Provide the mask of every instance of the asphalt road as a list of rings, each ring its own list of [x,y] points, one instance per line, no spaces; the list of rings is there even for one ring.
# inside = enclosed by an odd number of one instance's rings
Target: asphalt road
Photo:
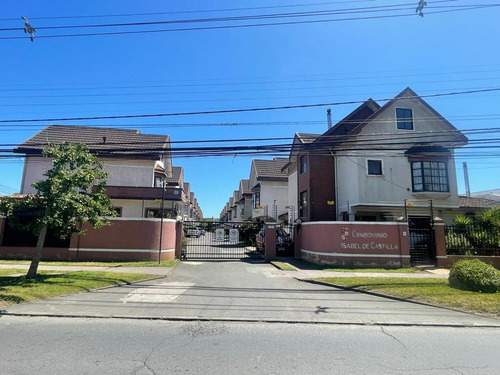
[[[289,272],[281,272],[265,262],[181,262],[168,277],[130,285],[74,295],[57,297],[33,303],[22,304],[8,307],[4,314],[43,316],[96,317],[119,317],[147,319],[264,322],[292,322],[371,325],[471,326],[500,327],[500,320],[439,308],[308,283],[294,279]]]
[[[145,374],[279,374],[398,374],[481,375],[500,373],[500,344],[498,329],[473,328],[417,327],[398,327],[302,324],[202,322],[176,322],[143,320],[17,317],[3,315],[0,319],[0,369],[3,374]]]

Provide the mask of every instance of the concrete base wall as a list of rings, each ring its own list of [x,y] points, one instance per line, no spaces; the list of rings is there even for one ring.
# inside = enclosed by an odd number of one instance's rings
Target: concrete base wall
[[[88,230],[86,235],[73,235],[69,248],[43,248],[42,260],[70,260],[93,261],[119,261],[158,260],[161,255],[161,260],[175,259],[176,235],[176,224],[175,220],[164,219],[162,224],[160,219],[111,219],[111,225],[98,229],[94,229],[86,222],[82,228]],[[34,248],[18,247],[0,247],[0,258],[9,259],[31,259],[34,253]],[[160,236],[161,238],[161,254],[160,251]]]
[[[298,239],[296,243],[298,255],[303,259],[314,263],[347,266],[406,267],[410,265],[410,259],[408,243],[408,232],[406,223],[364,223],[342,222],[304,222],[297,231]]]

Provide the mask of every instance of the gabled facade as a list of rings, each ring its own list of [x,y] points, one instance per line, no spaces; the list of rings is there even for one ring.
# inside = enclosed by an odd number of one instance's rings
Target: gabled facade
[[[397,96],[381,107],[371,99],[367,101],[346,117],[312,142],[305,144],[297,134],[295,141],[298,145],[292,152],[290,157],[289,174],[297,173],[297,188],[298,216],[305,221],[343,220],[348,221],[392,221],[405,214],[420,216],[438,215],[445,218],[459,207],[454,155],[454,149],[467,144],[467,138],[408,87]]]
[[[239,216],[242,221],[247,220],[252,218],[252,193],[249,187],[249,179],[241,179],[239,186]]]
[[[288,163],[288,159],[284,158],[275,158],[272,160],[253,160],[252,163],[249,181],[249,187],[253,197],[252,200],[253,204],[252,219],[274,220],[278,222],[280,215],[287,213],[288,195],[288,179],[286,170],[284,170],[284,166]]]
[[[64,142],[77,143],[83,143],[87,145],[91,153],[95,154],[109,174],[106,190],[121,217],[136,218],[154,218],[161,217],[161,206],[163,205],[164,217],[176,218],[178,214],[189,210],[185,207],[189,205],[190,195],[184,190],[184,172],[182,167],[173,167],[170,152],[170,139],[168,135],[161,135],[143,134],[136,130],[79,126],[50,125],[16,148],[14,152],[25,154],[25,160],[21,188],[21,193],[28,194],[35,192],[31,185],[35,181],[44,178],[44,173],[51,168],[51,160],[42,156],[43,149],[50,144],[60,144]]]

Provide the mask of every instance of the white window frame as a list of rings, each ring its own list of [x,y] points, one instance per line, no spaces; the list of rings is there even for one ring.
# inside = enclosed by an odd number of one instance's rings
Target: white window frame
[[[366,159],[366,172],[368,176],[383,176],[384,174],[384,166],[383,161],[384,160],[380,159],[368,158],[370,159]],[[369,168],[369,161],[380,162],[380,166],[381,172],[380,174],[374,174],[370,173]]]
[[[401,131],[414,131],[415,129],[414,112],[412,108],[398,107],[396,107],[394,112],[396,121],[396,130]],[[405,123],[410,121],[400,121],[397,114],[398,109],[401,110],[407,110],[411,111],[411,125],[412,125],[411,129],[401,128],[399,128],[399,124],[404,122]]]

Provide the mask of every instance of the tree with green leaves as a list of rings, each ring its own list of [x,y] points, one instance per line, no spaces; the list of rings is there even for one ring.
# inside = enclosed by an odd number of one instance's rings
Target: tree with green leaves
[[[105,187],[108,175],[95,155],[91,154],[85,144],[78,144],[64,143],[59,145],[51,145],[43,151],[43,156],[52,159],[52,168],[45,173],[46,178],[32,183],[37,192],[22,199],[15,199],[11,198],[0,200],[0,211],[4,211],[8,218],[15,220],[17,211],[29,209],[43,209],[44,215],[29,224],[28,228],[38,234],[38,238],[34,256],[26,278],[32,278],[36,276],[39,262],[41,258],[46,235],[49,228],[61,238],[67,238],[74,233],[85,234],[80,223],[88,222],[95,228],[109,224],[107,217],[116,215],[110,199],[105,192]]]

